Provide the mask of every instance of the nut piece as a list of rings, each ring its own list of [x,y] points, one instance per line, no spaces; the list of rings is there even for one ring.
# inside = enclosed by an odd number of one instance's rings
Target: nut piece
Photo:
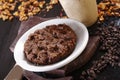
[[[104,17],[105,15],[112,16],[116,16],[120,17],[120,1],[118,0],[105,0],[101,1],[98,5],[98,11],[99,17],[99,21],[104,21],[105,20]]]
[[[54,7],[52,6],[58,3],[58,0],[50,0],[49,2],[45,2],[45,0],[0,0],[0,19],[5,20],[3,21],[8,20],[14,19],[12,18],[14,17],[18,17],[20,21],[23,21],[28,19],[28,17],[33,16],[37,14],[42,11],[46,11],[47,13],[49,11]],[[45,3],[47,5],[44,5]],[[16,5],[17,2],[17,7]],[[44,9],[43,7],[44,6]]]
[[[25,1],[19,0],[21,3],[18,7],[18,10],[13,13],[14,16],[18,17],[20,21],[22,21],[27,20],[29,16],[31,16],[35,15],[39,12],[40,12],[41,9],[45,3],[45,1],[39,1],[41,2],[34,0]]]
[[[0,2],[0,17],[3,21],[8,20],[14,19],[13,18],[12,11],[14,11],[16,5],[16,1],[10,0],[7,1],[3,0],[1,1]]]

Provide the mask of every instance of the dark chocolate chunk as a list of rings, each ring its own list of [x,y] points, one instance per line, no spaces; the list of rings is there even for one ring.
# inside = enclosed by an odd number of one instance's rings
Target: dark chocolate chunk
[[[65,77],[54,79],[45,78],[41,76],[35,74],[35,73],[28,71],[24,71],[23,75],[25,79],[26,78],[28,80],[72,80],[73,79],[72,76]]]

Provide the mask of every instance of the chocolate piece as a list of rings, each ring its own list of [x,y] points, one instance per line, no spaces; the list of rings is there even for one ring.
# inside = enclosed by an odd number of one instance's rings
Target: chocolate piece
[[[58,69],[56,70],[45,72],[45,75],[48,77],[57,78],[61,77],[65,77],[65,70],[61,69]]]
[[[26,71],[24,71],[23,76],[29,80],[72,80],[72,77],[70,76],[61,78],[53,79],[45,78],[41,76],[39,76],[32,72]]]

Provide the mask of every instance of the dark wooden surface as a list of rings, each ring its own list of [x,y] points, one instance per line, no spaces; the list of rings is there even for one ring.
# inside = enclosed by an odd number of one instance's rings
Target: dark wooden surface
[[[17,34],[17,32],[19,28],[20,22],[16,19],[15,19],[11,21],[4,21],[0,20],[0,80],[3,80],[13,66],[14,66],[15,62],[13,57],[13,53],[10,51],[9,47],[14,40]],[[98,76],[98,80],[109,80],[107,79],[112,80],[120,80],[119,73],[120,75],[120,68],[115,69],[111,69],[111,67],[108,67],[104,73],[102,73]],[[44,15],[44,13],[39,15],[39,16],[44,17],[55,17],[60,14],[59,7],[55,6],[53,10],[51,10],[48,14],[47,12],[46,16],[42,16]],[[98,3],[100,0],[97,0]],[[94,58],[96,56],[95,54]],[[106,79],[105,77],[106,75]]]
[[[1,19],[0,21],[0,28],[1,26],[0,33],[0,80],[2,80],[8,73],[15,63],[12,52],[9,50],[9,47],[13,41],[15,37],[15,35],[13,37],[13,33],[14,34],[17,34],[18,26],[17,28],[15,23],[18,22],[16,20],[9,22],[10,21],[3,22]]]

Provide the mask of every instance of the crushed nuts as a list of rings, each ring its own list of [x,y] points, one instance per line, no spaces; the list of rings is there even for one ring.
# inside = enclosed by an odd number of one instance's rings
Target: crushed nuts
[[[98,6],[99,20],[102,21],[106,20],[105,19],[105,17],[106,15],[111,16],[116,16],[120,17],[120,0],[104,0],[102,1],[98,4]]]
[[[40,13],[40,11],[43,6],[45,2],[46,1],[42,1],[40,2],[36,0],[30,0],[28,1],[22,1],[20,5],[18,6],[18,10],[13,13],[14,16],[19,17],[20,22],[21,21],[25,21],[24,20],[28,19],[29,15],[30,16],[36,15],[39,11]]]
[[[46,9],[47,11],[47,12],[51,10],[53,8],[53,4],[54,5],[58,3],[58,0],[51,0],[48,2],[45,1],[47,0],[40,0],[42,1],[38,0],[0,0],[0,19],[4,20],[2,21],[9,20],[13,19],[13,17],[18,17],[20,21],[23,21],[28,19],[28,17],[33,16],[37,14],[43,10]]]
[[[16,5],[16,1],[11,0],[5,1],[6,0],[1,0],[0,3],[0,17],[3,21],[7,20],[11,20],[13,18],[12,11],[14,11]]]

